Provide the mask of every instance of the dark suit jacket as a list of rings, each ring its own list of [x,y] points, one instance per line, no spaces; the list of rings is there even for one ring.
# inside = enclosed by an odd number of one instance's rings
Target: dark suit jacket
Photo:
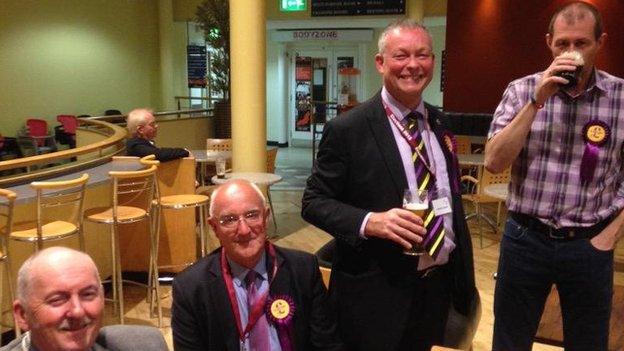
[[[239,350],[239,338],[235,320],[220,266],[220,248],[181,273],[174,279],[173,286],[172,324],[174,346],[174,350]],[[299,351],[312,350],[342,350],[342,345],[337,338],[336,323],[326,304],[326,290],[322,282],[316,258],[312,255],[298,251],[276,247],[276,255],[278,270],[275,278],[270,287],[271,296],[287,295],[294,299],[295,308],[293,349]]]
[[[149,140],[137,137],[133,137],[126,141],[126,155],[131,156],[144,157],[152,154],[156,155],[156,159],[162,162],[187,157],[189,156],[188,151],[182,148],[159,148],[154,146]]]
[[[379,94],[350,111],[330,121],[325,125],[315,164],[303,197],[302,215],[304,219],[335,237],[337,245],[333,263],[329,294],[338,311],[339,328],[347,344],[367,345],[366,350],[393,350],[402,337],[413,297],[414,286],[421,281],[405,279],[416,269],[415,258],[402,254],[402,248],[392,242],[375,238],[364,240],[359,237],[361,223],[368,212],[378,212],[401,207],[403,192],[408,185],[399,151]],[[475,287],[471,242],[463,211],[460,194],[454,192],[452,196],[453,226],[457,246],[450,256],[449,266],[452,298],[455,309],[466,314],[470,305],[474,303]],[[444,114],[427,104],[430,124],[445,154],[452,184],[459,177],[457,165],[442,138]]]

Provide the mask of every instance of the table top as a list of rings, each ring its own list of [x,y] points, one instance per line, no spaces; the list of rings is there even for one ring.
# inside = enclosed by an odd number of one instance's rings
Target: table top
[[[196,160],[196,162],[201,163],[214,163],[218,158],[231,159],[232,157],[232,151],[220,151],[208,150],[202,149],[204,150],[190,150],[190,152]]]
[[[498,199],[505,200],[507,199],[508,193],[508,188],[509,184],[507,183],[501,183],[499,184],[493,184],[486,186],[483,188],[483,192],[487,195]]]
[[[95,186],[105,182],[111,181],[108,175],[108,171],[136,171],[144,168],[144,166],[139,163],[138,159],[127,159],[123,160],[115,160],[93,167],[56,177],[40,180],[52,181],[76,179],[84,173],[88,173],[90,177],[87,183],[87,187]],[[28,184],[24,184],[6,188],[15,192],[17,196],[15,203],[18,204],[31,202],[36,200],[36,191]]]
[[[458,154],[458,161],[460,165],[473,166],[483,166],[484,164],[484,154]]]
[[[219,178],[215,175],[211,179],[214,184],[222,184],[226,182],[231,179],[244,179],[249,181],[257,185],[271,185],[276,183],[282,180],[282,177],[276,174],[271,173],[259,172],[233,172],[229,173],[226,173],[225,178]]]

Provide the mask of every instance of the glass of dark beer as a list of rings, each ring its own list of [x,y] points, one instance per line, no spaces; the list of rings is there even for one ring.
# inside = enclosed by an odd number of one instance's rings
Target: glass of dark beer
[[[557,72],[557,76],[564,78],[569,81],[567,84],[561,84],[561,87],[565,89],[570,89],[575,87],[578,83],[581,73],[583,69],[584,61],[582,55],[577,51],[564,52],[561,56],[573,60],[576,66],[576,69],[572,71],[563,71]]]

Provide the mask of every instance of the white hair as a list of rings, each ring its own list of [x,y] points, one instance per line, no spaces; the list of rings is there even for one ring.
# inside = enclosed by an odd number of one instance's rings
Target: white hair
[[[131,136],[136,136],[137,131],[138,127],[142,126],[146,124],[147,117],[149,114],[153,114],[153,110],[146,108],[138,108],[131,111],[128,115],[126,121],[126,126]]]
[[[380,35],[378,41],[378,52],[380,55],[384,52],[387,39],[388,35],[393,31],[397,29],[407,29],[411,30],[420,29],[426,33],[429,38],[431,43],[433,42],[431,35],[425,26],[419,22],[413,19],[409,18],[401,18],[389,24]]]
[[[246,185],[251,187],[257,194],[262,203],[262,207],[266,208],[267,203],[264,195],[257,185],[246,180],[238,179],[233,179],[216,188],[212,193],[210,198],[209,215],[211,218],[214,214],[215,200],[219,194],[222,190],[231,186],[235,186]]]
[[[22,306],[27,306],[27,299],[31,292],[30,289],[33,277],[32,272],[34,266],[40,262],[37,262],[43,258],[55,255],[63,255],[67,256],[73,260],[77,257],[82,257],[87,259],[90,263],[93,269],[93,271],[101,290],[101,283],[97,267],[90,256],[86,253],[65,247],[57,246],[53,246],[37,252],[31,256],[23,263],[18,272],[17,281],[16,298],[21,302]]]

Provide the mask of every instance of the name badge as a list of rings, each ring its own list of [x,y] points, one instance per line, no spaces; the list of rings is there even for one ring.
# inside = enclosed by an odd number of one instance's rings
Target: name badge
[[[432,205],[435,213],[437,215],[443,215],[445,214],[452,213],[452,207],[451,209],[450,203],[447,197],[442,197],[432,201]]]

